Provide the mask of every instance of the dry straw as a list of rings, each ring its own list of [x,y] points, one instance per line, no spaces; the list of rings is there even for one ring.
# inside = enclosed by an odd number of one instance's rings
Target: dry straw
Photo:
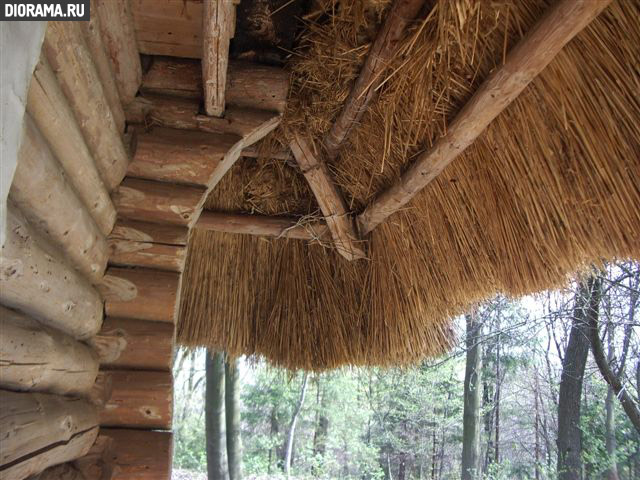
[[[443,353],[451,344],[450,318],[498,292],[516,296],[563,284],[572,273],[599,259],[640,258],[640,6],[638,1],[617,1],[571,42],[510,108],[506,110],[474,144],[403,210],[373,232],[368,243],[369,260],[350,263],[325,246],[297,241],[195,231],[193,235],[183,289],[178,338],[182,344],[223,349],[232,355],[257,354],[288,368],[325,369],[347,364],[372,365],[403,365]],[[541,16],[546,2],[483,2],[439,0],[430,14],[417,23],[396,57],[376,100],[331,168],[353,211],[358,212],[394,181],[416,155],[432,144],[490,71],[502,62],[505,54]],[[343,103],[365,57],[386,2],[329,2],[323,15],[310,16],[298,49],[291,58],[293,85],[284,123],[261,147],[265,158],[241,160],[209,198],[207,208],[224,211],[308,215],[318,210],[299,170],[283,161],[269,159],[269,152],[286,145],[295,131],[320,141]]]

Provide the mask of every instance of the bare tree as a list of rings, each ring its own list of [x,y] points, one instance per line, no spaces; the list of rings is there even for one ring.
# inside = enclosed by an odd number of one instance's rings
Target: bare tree
[[[242,461],[240,427],[240,397],[238,361],[235,359],[230,361],[225,362],[225,407],[227,460],[229,476],[229,480],[241,480]]]
[[[479,477],[481,473],[480,462],[480,429],[481,377],[482,361],[481,348],[479,344],[481,327],[476,311],[466,315],[466,363],[464,387],[463,439],[462,460],[462,480],[473,480]]]
[[[295,407],[292,417],[287,436],[287,443],[285,461],[285,473],[288,479],[290,476],[290,469],[296,425],[300,412],[304,403],[308,380],[308,375],[305,371],[298,401]]]

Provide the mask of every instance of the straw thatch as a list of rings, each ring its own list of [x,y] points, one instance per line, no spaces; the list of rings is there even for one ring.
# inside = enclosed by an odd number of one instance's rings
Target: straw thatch
[[[262,354],[276,364],[291,368],[330,368],[345,364],[404,364],[442,353],[450,344],[449,319],[497,292],[515,296],[561,285],[572,273],[602,259],[640,257],[640,3],[624,0],[615,2],[561,52],[555,60],[461,157],[408,205],[373,232],[367,244],[369,260],[349,263],[326,246],[298,241],[194,231],[183,287],[178,339],[184,345],[204,345],[238,354]],[[425,150],[508,51],[540,17],[546,2],[484,2],[439,0],[427,18],[417,23],[402,47],[377,98],[331,169],[353,212],[360,212],[376,195],[393,183],[415,155]],[[287,144],[294,131],[312,137],[319,143],[346,98],[383,14],[385,2],[330,2],[326,14],[309,19],[299,48],[290,60],[294,85],[283,125],[261,146],[264,153]],[[301,173],[283,160],[244,159],[228,174],[206,203],[210,210],[275,214],[317,214],[317,207]]]

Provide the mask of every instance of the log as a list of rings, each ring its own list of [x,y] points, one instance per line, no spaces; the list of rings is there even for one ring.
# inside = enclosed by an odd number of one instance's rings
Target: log
[[[62,331],[78,339],[86,339],[96,334],[100,330],[103,314],[103,304],[100,295],[86,280],[66,263],[58,252],[31,230],[24,218],[14,206],[10,204],[7,217],[7,238],[2,248],[0,258],[0,302],[7,306],[18,309],[47,325]]]
[[[134,266],[179,272],[183,272],[187,251],[187,246],[158,244],[147,242],[141,242],[128,240],[108,239],[109,251],[109,261],[110,265],[121,266]]]
[[[99,19],[99,25],[105,47],[114,72],[120,99],[123,105],[129,104],[134,98],[140,86],[142,77],[142,69],[136,40],[133,16],[129,0],[96,0],[96,12]]]
[[[225,99],[227,107],[231,106],[273,111],[283,114],[288,93],[289,81],[289,73],[281,68],[240,61],[230,61],[227,73],[227,83],[225,91]],[[180,59],[156,56],[148,72],[144,75],[141,90],[143,94],[150,93],[178,96],[195,99],[200,99],[203,91],[201,66],[199,62],[187,59]]]
[[[133,177],[175,183],[180,183],[207,186],[215,170],[228,151],[232,147],[239,141],[240,137],[233,135],[223,135],[183,130],[163,128],[155,128],[149,132],[138,134],[137,151],[127,171],[128,177]]]
[[[173,358],[173,350],[174,328],[171,324],[162,322],[152,322],[133,319],[107,317],[104,321],[100,332],[94,337],[90,339],[89,343],[98,355],[101,365],[111,368],[131,369],[170,370]]]
[[[109,240],[127,240],[152,243],[172,245],[187,245],[189,233],[189,228],[182,226],[153,223],[123,219],[119,219],[109,237]]]
[[[227,106],[223,117],[213,117],[199,114],[200,103],[196,99],[148,93],[138,97],[127,107],[126,116],[129,123],[166,127],[178,129],[195,130],[216,134],[231,134],[243,137],[247,146],[256,142],[277,127],[281,120],[281,115],[271,111],[258,109]]]
[[[128,159],[119,130],[108,104],[104,90],[79,26],[77,22],[49,22],[43,46],[43,50],[51,66],[56,74],[61,87],[71,106],[97,167],[108,190],[113,190],[124,177],[128,163]]]
[[[80,472],[86,480],[112,480],[114,467],[113,462],[113,454],[114,450],[113,439],[104,435],[99,434],[94,443],[91,447],[87,454],[73,461],[72,466]]]
[[[170,429],[172,421],[173,383],[172,373],[168,371],[136,371],[115,370],[108,372],[112,379],[112,389],[111,396],[104,408],[100,412],[100,422],[102,426],[113,427],[159,429]]]
[[[481,134],[498,115],[511,104],[527,86],[554,58],[567,43],[584,28],[608,5],[611,1],[571,0],[561,0],[548,10],[533,28],[509,53],[504,63],[488,77],[447,128],[447,133],[438,139],[432,147],[418,157],[414,163],[404,172],[397,183],[377,197],[358,218],[360,233],[366,235],[389,216],[403,207],[419,192],[432,181]]]
[[[225,93],[228,63],[229,59],[229,45],[235,29],[235,7],[230,0],[204,0],[203,5],[202,25],[203,37],[202,66],[204,90],[204,104],[207,115],[219,117],[225,112]]]
[[[104,44],[101,32],[100,17],[98,13],[97,0],[90,0],[90,11],[92,14],[89,21],[80,23],[82,31],[93,60],[102,85],[105,93],[105,97],[112,113],[119,132],[124,133],[125,129],[125,116],[118,89],[117,80],[113,69],[113,65],[107,54],[106,48]]]
[[[112,229],[116,219],[115,209],[84,139],[73,112],[59,85],[54,73],[45,57],[41,56],[40,60],[35,69],[28,95],[27,110],[31,116],[64,170],[67,177],[103,234],[108,234]]]
[[[112,198],[119,216],[127,219],[165,223],[180,225],[190,225],[195,219],[206,192],[206,188],[195,186],[178,185],[140,179],[126,178],[114,193]]]
[[[49,468],[37,475],[29,478],[29,480],[87,480],[87,478],[77,469],[70,463],[66,463],[54,466]]]
[[[325,222],[319,221],[302,222],[298,219],[290,217],[279,217],[259,215],[236,214],[207,211],[203,211],[194,228],[227,233],[244,234],[282,238],[298,239],[312,241],[316,240],[323,241],[332,241]]]
[[[0,380],[0,387],[4,389],[23,391],[48,392],[63,395],[71,395],[84,396],[89,392],[96,379],[98,368],[97,355],[86,345],[59,331],[42,324],[25,315],[0,306]]]
[[[364,251],[357,245],[358,237],[345,202],[338,188],[334,183],[327,166],[312,150],[310,145],[297,135],[290,145],[293,154],[313,192],[323,214],[338,252],[349,261],[366,257]]]
[[[172,446],[173,441],[171,432],[125,429],[117,429],[103,428],[100,434],[113,439],[113,450],[112,459],[114,466],[114,473],[113,480],[130,480],[134,478],[138,480],[170,480],[171,474]]]
[[[88,400],[99,409],[99,411],[103,409],[111,398],[113,389],[113,381],[112,377],[108,371],[100,371],[97,376],[94,384],[88,396]]]
[[[270,152],[269,158],[290,161],[294,159],[289,148],[285,150],[281,150],[274,152]],[[241,156],[249,158],[261,158],[261,154],[260,150],[255,145],[249,146],[243,149]]]
[[[39,473],[53,465],[73,460],[86,454],[95,440],[98,430],[98,414],[95,407],[84,400],[55,395],[35,393],[18,393],[0,390],[0,404],[2,408],[0,415],[0,428],[2,443],[0,451],[0,477],[8,479],[20,479]]]
[[[51,152],[47,143],[27,113],[24,118],[23,140],[18,155],[18,163],[10,190],[9,197],[21,210],[31,225],[49,238],[53,244],[65,254],[72,265],[95,284],[103,276],[106,266],[108,253],[106,239],[77,195],[73,187],[66,179],[66,174]]]
[[[174,323],[175,318],[180,275],[177,273],[146,269],[130,269],[110,267],[99,288],[105,299],[105,308],[107,315],[114,317],[124,317],[155,321],[160,321]]]

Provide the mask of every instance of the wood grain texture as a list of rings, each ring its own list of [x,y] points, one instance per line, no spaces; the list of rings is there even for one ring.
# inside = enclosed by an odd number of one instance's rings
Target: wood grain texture
[[[189,232],[188,228],[184,226],[154,223],[124,219],[119,219],[108,238],[110,240],[127,240],[152,243],[172,245],[187,245]]]
[[[84,480],[111,480],[114,468],[113,459],[113,455],[114,447],[112,438],[99,434],[94,443],[86,454],[72,462],[73,467],[79,471],[83,476]]]
[[[7,219],[7,237],[0,254],[0,301],[5,305],[22,311],[45,324],[62,331],[78,339],[89,338],[99,331],[103,316],[103,304],[99,293],[77,272],[68,265],[59,252],[31,230],[25,219],[13,205],[9,203]]]
[[[47,143],[29,115],[25,114],[24,121],[23,138],[18,154],[18,163],[8,197],[18,206],[32,226],[41,233],[49,238],[54,245],[62,251],[74,267],[94,283],[100,280],[106,267],[108,253],[106,239],[68,181],[66,173],[54,157]]]
[[[107,189],[112,191],[124,177],[129,160],[122,141],[121,134],[109,106],[103,87],[78,23],[74,22],[49,22],[43,45],[43,51],[56,75],[63,91],[71,106],[84,137]]]
[[[72,110],[59,85],[54,73],[45,57],[41,56],[40,60],[36,66],[28,93],[27,110],[49,145],[60,165],[64,168],[65,174],[103,234],[108,234],[113,227],[116,217],[115,209],[88,147]]]
[[[176,301],[178,293],[180,274],[174,272],[170,272],[138,268],[134,269],[110,267],[107,272],[99,288],[105,299],[105,310],[107,315],[115,317],[124,317],[155,321],[174,323],[176,312]]]
[[[103,428],[100,434],[113,439],[113,451],[111,459],[114,466],[113,480],[170,480],[173,438],[171,432],[167,432],[143,430]]]
[[[171,370],[173,351],[174,328],[170,323],[145,321],[136,319],[108,317],[104,320],[101,331],[88,342],[97,353],[101,365],[111,368],[126,369]]]
[[[109,264],[117,266],[134,266],[179,272],[183,271],[186,258],[187,250],[186,246],[160,244],[127,240],[108,239],[109,251]]]
[[[86,477],[70,463],[66,463],[47,468],[46,470],[39,474],[29,478],[29,480],[86,480]]]
[[[497,116],[510,105],[527,86],[554,58],[569,41],[584,28],[609,4],[609,0],[598,1],[586,0],[561,0],[551,7],[524,38],[510,51],[504,63],[488,77],[447,128],[447,133],[436,141],[431,148],[419,156],[415,161],[402,175],[398,182],[375,199],[358,218],[360,233],[364,235],[372,230],[389,216],[400,209],[433,180],[478,137]]]
[[[23,314],[0,306],[0,388],[19,391],[47,392],[63,395],[73,395],[84,396],[89,392],[95,380],[98,370],[98,361],[96,353],[88,346],[57,330],[42,324]]]
[[[172,421],[173,383],[172,373],[168,371],[140,371],[113,370],[105,373],[111,377],[111,396],[100,413],[100,422],[102,426],[113,427],[159,429],[170,429]]]

